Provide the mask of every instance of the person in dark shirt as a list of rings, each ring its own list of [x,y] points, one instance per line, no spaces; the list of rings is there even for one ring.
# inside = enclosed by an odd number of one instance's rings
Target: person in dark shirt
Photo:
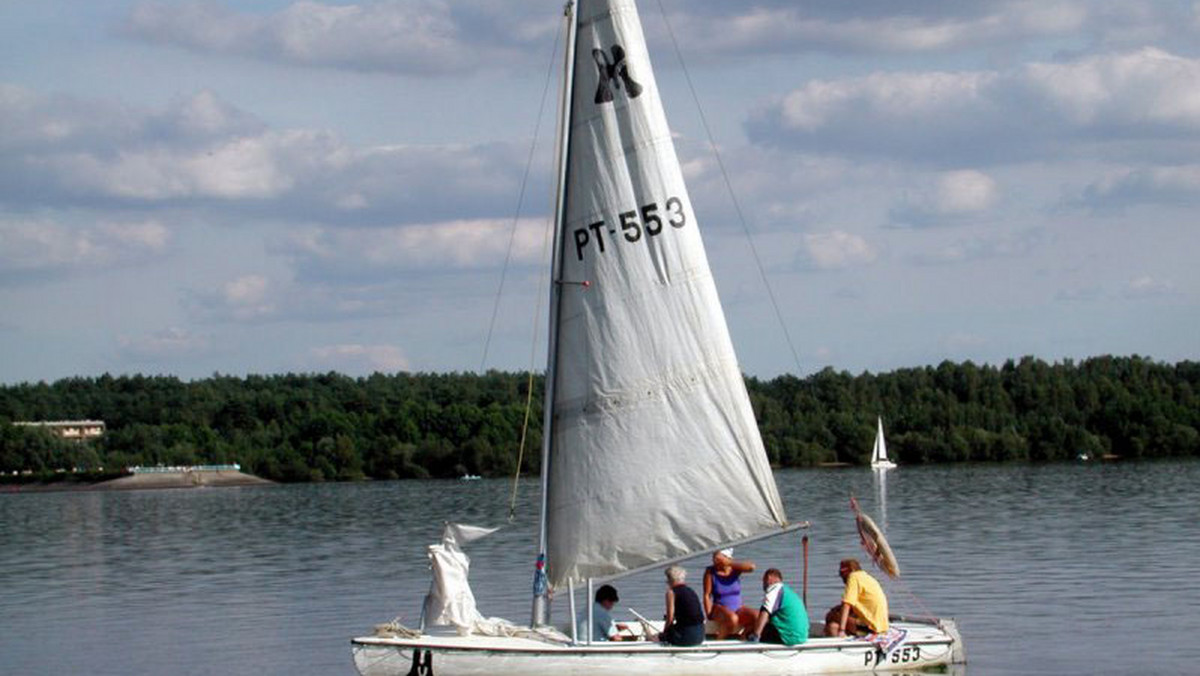
[[[699,646],[704,640],[704,625],[705,619],[702,604],[696,593],[685,584],[686,571],[678,566],[672,566],[665,571],[668,587],[666,594],[666,615],[664,629],[659,638],[664,643],[679,646]]]

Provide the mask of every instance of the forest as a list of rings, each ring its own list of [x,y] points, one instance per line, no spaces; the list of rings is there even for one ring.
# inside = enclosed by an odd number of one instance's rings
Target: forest
[[[522,473],[538,472],[541,440],[542,376],[491,371],[483,374],[378,374],[356,378],[334,373],[235,377],[218,375],[190,382],[167,376],[116,376],[84,377],[0,386],[0,475],[38,477],[63,469],[81,471],[142,466],[240,463],[244,471],[282,482],[512,475],[520,459]],[[994,366],[966,362],[854,375],[828,368],[805,377],[747,378],[746,382],[772,465],[785,467],[868,463],[878,414],[884,418],[891,455],[902,464],[978,461],[1061,461],[1086,456],[1131,459],[1200,455],[1200,362],[1163,363],[1142,357],[1104,357],[1049,363],[1029,356]],[[104,420],[108,431],[94,442],[65,441],[43,429],[11,423],[71,419]],[[533,397],[523,454],[520,449],[530,387]]]

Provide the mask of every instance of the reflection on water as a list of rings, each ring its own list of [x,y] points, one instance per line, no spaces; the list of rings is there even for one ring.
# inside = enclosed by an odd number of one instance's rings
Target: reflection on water
[[[887,490],[887,481],[889,469],[873,469],[873,477],[875,485],[876,505],[879,511],[880,520],[879,523],[885,535],[888,533]]]
[[[444,520],[501,526],[507,513],[507,482],[407,482],[119,493],[0,495],[0,672],[7,674],[219,675],[244,674],[352,675],[347,639],[397,615],[414,625],[429,581],[423,546],[437,540]],[[895,611],[956,616],[965,637],[972,675],[1196,673],[1200,544],[1195,505],[1200,462],[1165,463],[924,467],[902,467],[885,475],[861,469],[781,471],[777,479],[791,518],[811,521],[810,609],[818,617],[838,600],[837,559],[860,554],[847,498],[852,494],[883,525],[904,571],[903,582],[886,582]],[[471,547],[472,577],[482,612],[523,621],[528,618],[537,497],[526,481],[515,523]],[[737,554],[777,568],[799,587],[802,559],[798,535],[747,546]],[[619,582],[623,604],[650,616],[661,615],[663,583],[657,571]],[[689,566],[697,584],[703,560]],[[554,613],[565,617],[565,599],[559,599]]]

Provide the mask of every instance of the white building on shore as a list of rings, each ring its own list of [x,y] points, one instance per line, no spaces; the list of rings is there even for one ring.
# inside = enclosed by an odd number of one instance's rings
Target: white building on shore
[[[56,435],[67,440],[80,441],[94,439],[103,435],[106,429],[105,422],[100,420],[68,420],[64,421],[23,421],[13,422],[16,426],[39,427],[47,429]]]

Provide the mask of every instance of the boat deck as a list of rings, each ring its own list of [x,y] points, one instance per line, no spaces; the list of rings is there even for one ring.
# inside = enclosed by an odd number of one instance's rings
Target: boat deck
[[[352,640],[352,644],[452,651],[492,651],[565,654],[594,653],[606,654],[619,653],[637,654],[648,653],[724,653],[773,651],[788,652],[856,648],[868,645],[864,639],[855,637],[840,638],[813,637],[803,644],[794,646],[753,643],[737,640],[707,640],[699,646],[688,647],[672,646],[653,641],[596,642],[590,645],[522,637],[497,637],[474,635],[461,636],[456,634],[438,632],[414,638],[359,637]],[[951,640],[944,631],[935,626],[922,623],[899,622],[893,625],[909,632],[902,645],[949,645]]]
[[[865,639],[813,637],[802,645],[792,646],[751,643],[735,640],[711,640],[695,647],[677,647],[650,641],[597,642],[591,645],[575,644],[564,640],[517,637],[460,636],[455,634],[425,635],[414,638],[365,637],[352,640],[356,667],[363,676],[395,676],[433,674],[452,676],[494,676],[501,673],[528,676],[720,676],[736,673],[745,676],[790,676],[797,673],[816,674],[851,674],[916,671],[942,668],[965,660],[952,621],[937,622],[898,622],[894,625],[907,631],[903,641],[886,653]]]

